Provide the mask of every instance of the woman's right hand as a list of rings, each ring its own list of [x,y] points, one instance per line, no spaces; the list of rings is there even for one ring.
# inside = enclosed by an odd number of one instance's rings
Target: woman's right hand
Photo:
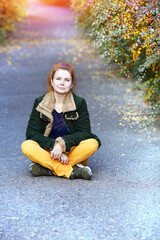
[[[60,144],[58,142],[54,147],[52,151],[50,152],[51,156],[51,158],[57,159],[61,159],[60,158],[62,154],[62,148]]]

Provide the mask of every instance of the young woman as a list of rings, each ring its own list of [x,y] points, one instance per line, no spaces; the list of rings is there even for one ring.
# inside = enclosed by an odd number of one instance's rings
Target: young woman
[[[92,171],[87,165],[88,158],[97,150],[101,143],[98,137],[91,132],[90,122],[86,102],[83,98],[74,94],[72,90],[76,83],[75,73],[73,68],[70,64],[60,63],[54,66],[51,71],[48,78],[48,93],[40,97],[36,98],[28,124],[26,132],[26,136],[27,140],[22,143],[22,151],[32,162],[29,168],[30,173],[34,176],[49,176],[54,175],[61,176],[72,179],[78,178],[90,180],[92,177]]]

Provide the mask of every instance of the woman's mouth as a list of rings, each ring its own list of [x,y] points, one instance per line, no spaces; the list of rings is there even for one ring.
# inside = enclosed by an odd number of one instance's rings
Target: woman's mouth
[[[60,90],[64,90],[66,88],[63,87],[59,87]]]

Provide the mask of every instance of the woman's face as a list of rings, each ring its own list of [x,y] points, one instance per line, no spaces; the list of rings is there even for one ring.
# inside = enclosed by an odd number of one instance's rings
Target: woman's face
[[[72,82],[72,78],[71,74],[66,70],[60,69],[56,71],[53,78],[51,82],[53,88],[55,92],[62,94],[65,94],[69,92],[73,86]]]

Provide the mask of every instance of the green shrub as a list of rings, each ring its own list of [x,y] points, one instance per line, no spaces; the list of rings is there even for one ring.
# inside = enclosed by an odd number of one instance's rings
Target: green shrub
[[[160,99],[159,95],[160,91],[160,45],[159,36],[160,28],[159,30],[160,20],[160,5],[159,0],[95,0],[97,1],[89,0],[86,1],[82,0],[71,0],[71,7],[74,13],[78,27],[83,29],[86,34],[94,41],[96,49],[103,60],[107,64],[114,60],[121,68],[121,73],[125,76],[137,79],[137,81],[145,90],[143,97],[145,101],[151,103],[154,118],[160,112]]]
[[[19,21],[21,20],[25,13],[25,7],[27,3],[27,0],[22,0],[24,1],[18,0],[1,0],[0,3],[0,43],[2,43],[6,38],[9,34],[15,30],[15,24]]]

